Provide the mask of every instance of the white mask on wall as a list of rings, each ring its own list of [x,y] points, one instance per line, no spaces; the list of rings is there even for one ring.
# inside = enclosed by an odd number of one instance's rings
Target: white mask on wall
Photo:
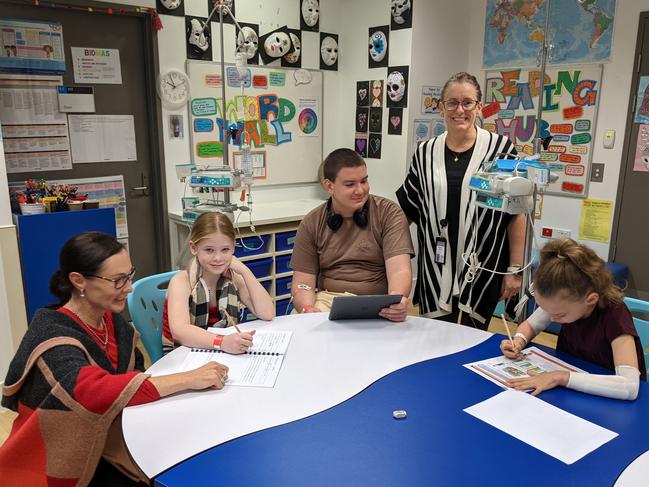
[[[323,39],[321,46],[321,56],[323,61],[325,65],[330,66],[334,65],[336,63],[338,55],[338,46],[337,41],[333,38],[328,36]]]
[[[251,28],[245,25],[238,34],[237,37],[237,50],[243,54],[247,59],[253,58],[257,52],[258,46],[258,37],[255,31]]]
[[[291,47],[291,43],[290,38],[288,34],[284,32],[275,32],[268,36],[265,40],[264,45],[264,49],[267,55],[274,58],[278,58],[283,56],[289,51]]]
[[[373,61],[378,62],[383,60],[387,51],[387,39],[385,34],[381,31],[375,31],[369,38],[369,52],[371,57]]]
[[[319,0],[304,0],[302,4],[301,11],[305,24],[311,27],[315,26],[317,24],[319,17]]]
[[[181,0],[161,0],[161,4],[167,9],[170,10],[174,10],[180,6],[181,2]]]
[[[410,0],[391,0],[391,14],[395,23],[402,24],[406,21],[403,17],[411,7]]]
[[[294,64],[300,59],[301,49],[301,44],[299,39],[297,35],[293,33],[289,33],[292,42],[294,47],[294,51],[286,55],[285,58],[289,63]]]
[[[398,71],[393,71],[388,75],[386,87],[387,93],[390,99],[394,102],[398,102],[402,100],[404,96],[406,87],[405,80],[402,73]]]
[[[208,49],[209,45],[205,35],[204,35],[202,23],[197,19],[191,19],[191,32],[188,39],[189,44],[194,46],[200,50],[204,52]]]

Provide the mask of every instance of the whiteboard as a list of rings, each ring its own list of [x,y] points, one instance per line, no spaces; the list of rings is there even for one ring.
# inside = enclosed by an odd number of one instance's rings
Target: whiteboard
[[[540,99],[543,105],[541,129],[541,137],[554,136],[548,148],[541,152],[540,159],[548,165],[555,179],[543,193],[583,198],[587,197],[598,107],[600,96],[602,65],[585,65],[581,66],[552,66],[547,69],[543,93],[538,89],[540,73],[536,68],[519,68],[491,70],[486,72],[484,106],[482,110],[483,128],[506,136],[514,142],[519,153],[532,155],[537,123],[537,108]]]
[[[247,66],[248,72],[243,82],[234,65],[225,63],[226,109],[228,124],[237,130],[236,136],[228,140],[228,158],[230,166],[237,168],[241,157],[240,146],[244,137],[250,142],[255,173],[254,185],[275,185],[318,181],[318,169],[322,160],[323,82],[322,72],[313,70],[297,70],[262,66]],[[192,161],[198,166],[217,166],[223,164],[224,138],[222,123],[223,116],[221,64],[215,62],[187,60],[187,71],[191,84],[191,100],[189,108]],[[310,78],[308,82],[296,82],[296,72],[301,81]]]

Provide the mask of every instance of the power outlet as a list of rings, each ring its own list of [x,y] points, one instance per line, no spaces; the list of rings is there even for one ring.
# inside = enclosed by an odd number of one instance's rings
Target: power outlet
[[[556,239],[571,238],[571,231],[569,230],[552,227],[542,227],[541,232],[541,237],[549,239]]]
[[[604,172],[604,164],[602,163],[594,163],[592,164],[591,165],[591,170],[590,181],[593,182],[599,182],[599,183],[603,182]]]

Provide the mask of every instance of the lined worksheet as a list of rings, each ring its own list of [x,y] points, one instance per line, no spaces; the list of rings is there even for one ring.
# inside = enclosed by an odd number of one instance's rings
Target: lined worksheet
[[[226,386],[274,387],[292,336],[293,331],[269,331],[265,330],[256,332],[253,339],[253,346],[248,352],[238,355],[234,355],[218,350],[192,348],[181,366],[181,372],[195,369],[211,361],[225,365],[229,368]]]

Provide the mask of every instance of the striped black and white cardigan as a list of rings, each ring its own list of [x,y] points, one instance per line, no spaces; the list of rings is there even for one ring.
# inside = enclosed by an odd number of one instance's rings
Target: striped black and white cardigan
[[[491,161],[499,153],[517,154],[513,143],[505,137],[476,127],[477,137],[473,153],[463,180],[460,204],[460,217],[458,237],[458,249],[447,248],[445,264],[435,263],[435,240],[441,236],[448,241],[448,226],[442,226],[440,222],[446,218],[447,188],[444,152],[447,132],[418,145],[404,183],[397,192],[398,199],[406,215],[417,225],[418,247],[418,274],[414,301],[419,304],[422,314],[432,318],[452,313],[452,296],[459,297],[459,308],[484,324],[491,305],[498,296],[502,278],[490,272],[478,270],[472,282],[465,281],[467,267],[459,249],[466,253],[474,247],[482,267],[504,271],[509,264],[509,247],[506,234],[511,215],[474,206],[475,193],[469,190],[469,180],[484,162]],[[451,258],[456,260],[456,274],[452,275]]]

